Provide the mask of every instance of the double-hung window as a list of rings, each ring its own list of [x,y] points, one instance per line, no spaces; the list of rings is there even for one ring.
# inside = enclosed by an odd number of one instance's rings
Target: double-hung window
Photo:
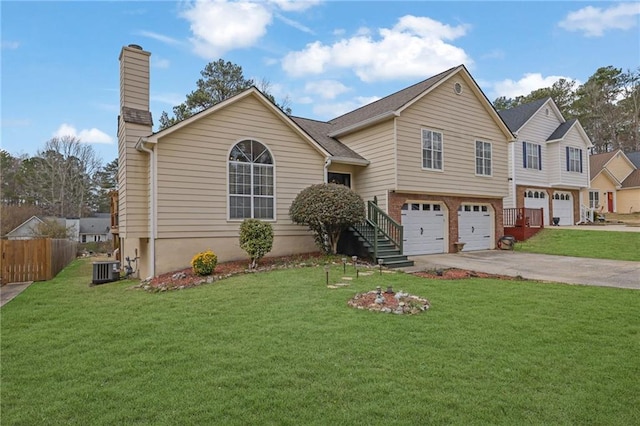
[[[577,148],[571,147],[566,147],[566,167],[567,171],[573,172],[577,172],[582,173],[582,150]]]
[[[491,143],[482,141],[475,141],[476,163],[476,174],[478,175],[491,176],[492,147]]]
[[[529,169],[542,170],[541,145],[528,142],[523,142],[523,167]]]
[[[422,129],[422,166],[424,169],[441,170],[443,169],[442,161],[443,145],[443,137],[442,133],[430,130]]]
[[[595,190],[596,191],[589,191],[589,207],[592,209],[597,209],[599,206],[599,191]]]
[[[253,218],[258,219],[274,219],[274,169],[272,156],[267,148],[259,142],[252,140],[244,140],[235,145],[230,152],[228,167],[229,167],[229,219],[238,219]]]

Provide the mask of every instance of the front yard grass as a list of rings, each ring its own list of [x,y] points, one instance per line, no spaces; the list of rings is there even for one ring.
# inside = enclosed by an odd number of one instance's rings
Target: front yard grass
[[[370,424],[639,424],[640,328],[640,291],[477,278],[457,281],[430,280],[401,273],[361,276],[348,287],[332,290],[325,287],[325,273],[321,267],[285,270],[239,276],[191,289],[153,294],[131,289],[131,281],[90,287],[91,263],[78,259],[50,282],[36,283],[1,309],[1,424],[14,425],[54,424],[77,425],[147,424],[274,424],[283,425]],[[430,299],[432,309],[416,316],[401,316],[351,309],[346,303],[355,293],[388,286]],[[331,282],[341,281],[342,264],[331,267]]]
[[[636,232],[595,231],[585,230],[576,230],[545,228],[538,234],[526,241],[517,243],[515,247],[517,251],[546,254],[605,259],[636,261],[640,261],[640,233]]]

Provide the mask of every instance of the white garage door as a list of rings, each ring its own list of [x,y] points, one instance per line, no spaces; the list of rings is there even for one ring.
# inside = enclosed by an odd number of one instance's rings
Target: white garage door
[[[525,190],[524,205],[525,208],[538,209],[542,208],[543,210],[544,225],[547,226],[549,225],[549,202],[545,191]]]
[[[403,245],[403,250],[405,255],[413,255],[443,253],[445,252],[445,242],[444,238],[445,222],[444,209],[441,204],[427,203],[409,203],[402,206],[401,216],[402,220],[404,240]]]
[[[555,192],[553,196],[552,204],[553,210],[553,217],[557,217],[560,218],[559,225],[573,225],[573,203],[572,198],[570,193]]]
[[[492,222],[492,213],[488,206],[484,205],[462,204],[458,211],[458,241],[466,243],[462,251],[468,251],[490,249],[492,240],[491,236]]]

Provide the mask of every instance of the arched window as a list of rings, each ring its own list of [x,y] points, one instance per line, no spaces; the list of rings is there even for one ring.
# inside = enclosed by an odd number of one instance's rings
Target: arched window
[[[533,198],[533,194],[532,191],[528,191],[527,196],[529,198]]]
[[[254,140],[245,140],[236,144],[230,151],[228,167],[229,171],[228,179],[229,185],[229,219],[237,219],[253,218],[260,219],[274,219],[274,169],[272,156],[268,149],[262,144]]]
[[[539,198],[539,194],[536,190],[534,193],[534,198]]]

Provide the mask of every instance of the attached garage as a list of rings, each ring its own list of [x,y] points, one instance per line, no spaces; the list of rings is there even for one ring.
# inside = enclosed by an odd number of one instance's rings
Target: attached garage
[[[492,210],[488,205],[466,204],[462,204],[458,211],[458,241],[465,243],[463,251],[469,251],[491,249],[492,243],[492,232],[493,214]]]
[[[553,210],[553,218],[560,218],[559,225],[573,225],[573,202],[572,197],[570,193],[560,192],[555,192],[553,196],[552,204]]]
[[[415,255],[445,253],[445,210],[443,205],[438,203],[429,203],[407,203],[402,206],[401,213],[402,224],[404,229],[404,239],[403,243],[405,255]]]
[[[545,191],[541,191],[528,189],[529,190],[525,190],[524,197],[524,207],[534,209],[543,209],[543,213],[544,225],[547,226],[549,225],[549,201],[547,195]]]

